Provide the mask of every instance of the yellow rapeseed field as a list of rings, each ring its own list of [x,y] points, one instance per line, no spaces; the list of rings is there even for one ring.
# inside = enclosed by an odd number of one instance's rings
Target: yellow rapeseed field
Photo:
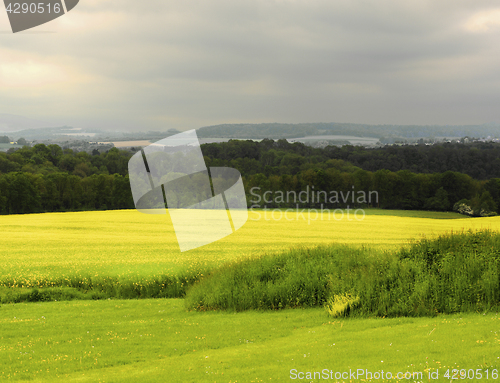
[[[181,254],[169,215],[152,215],[142,214],[134,210],[117,211],[79,212],[0,216],[0,228],[3,239],[0,254],[0,281],[8,279],[20,281],[23,286],[37,285],[37,281],[81,275],[93,277],[117,277],[138,278],[189,271],[204,270],[223,263],[268,252],[275,252],[297,246],[312,246],[320,244],[337,243],[372,246],[389,249],[398,247],[423,236],[431,237],[445,232],[485,228],[500,230],[500,217],[470,219],[451,213],[434,213],[368,210],[363,220],[362,214],[334,218],[325,214],[289,212],[284,216],[283,212],[250,212],[248,222],[235,233],[214,243]]]

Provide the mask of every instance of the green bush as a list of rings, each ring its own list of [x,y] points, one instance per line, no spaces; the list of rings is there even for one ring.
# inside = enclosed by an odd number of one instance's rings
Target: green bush
[[[390,253],[361,248],[355,248],[339,245],[309,249],[296,249],[277,255],[265,255],[261,257],[218,269],[192,286],[186,296],[186,304],[189,309],[201,310],[226,309],[238,311],[252,309],[274,309],[328,305],[346,294],[359,298],[359,302],[349,306],[349,315],[406,316],[417,316],[497,309],[500,305],[500,234],[488,231],[447,234],[433,240],[425,239],[399,251]]]

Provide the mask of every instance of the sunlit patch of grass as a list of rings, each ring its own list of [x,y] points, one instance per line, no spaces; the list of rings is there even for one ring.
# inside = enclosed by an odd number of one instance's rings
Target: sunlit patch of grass
[[[500,367],[500,317],[495,313],[442,315],[432,318],[410,318],[332,319],[322,308],[289,310],[274,312],[250,311],[236,314],[224,312],[185,312],[182,299],[162,300],[116,300],[36,303],[3,305],[0,310],[0,380],[50,382],[187,382],[231,382],[290,381],[290,371],[320,371],[325,368],[335,372],[361,369],[370,371],[421,372],[427,382],[427,372],[439,371],[439,379],[429,381],[442,382],[450,380],[442,377],[447,369],[469,369],[492,372]]]

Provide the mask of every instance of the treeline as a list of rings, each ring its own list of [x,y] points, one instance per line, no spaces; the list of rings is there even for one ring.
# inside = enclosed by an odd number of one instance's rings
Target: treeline
[[[347,161],[366,170],[374,171],[385,169],[392,171],[407,170],[417,173],[441,173],[449,170],[466,174],[478,180],[483,180],[500,177],[500,144],[494,143],[473,143],[469,144],[449,143],[444,144],[403,146],[390,146],[374,149],[350,146],[344,146],[340,148],[332,147],[327,148],[330,157]]]
[[[38,144],[31,148],[27,147],[6,153],[0,153],[0,214],[16,214],[55,211],[112,209],[134,208],[128,177],[128,161],[132,153],[113,148],[106,153],[95,151],[93,156],[83,152],[76,153],[69,149],[62,150],[58,145],[50,145]]]
[[[221,160],[225,162],[232,160],[242,168],[247,176],[258,173],[273,174],[290,174],[311,166],[316,163],[324,162],[330,159],[338,159],[346,161],[365,170],[374,171],[385,169],[395,172],[402,170],[409,170],[415,173],[442,173],[449,171],[464,173],[475,179],[484,180],[500,177],[500,144],[494,143],[475,143],[467,144],[449,143],[430,145],[385,146],[380,148],[366,148],[358,146],[346,145],[341,147],[331,146],[322,149],[309,147],[301,143],[290,143],[284,139],[276,141],[264,139],[260,142],[232,140],[226,143],[217,143],[201,145],[205,155],[214,160]]]
[[[276,141],[266,139],[260,142],[238,141],[201,145],[208,166],[225,166],[237,168],[243,175],[249,206],[256,205],[271,207],[294,207],[298,200],[301,207],[372,206],[390,209],[432,210],[459,210],[459,205],[470,206],[470,215],[487,215],[491,212],[497,212],[500,205],[500,178],[492,178],[488,180],[476,179],[462,171],[476,169],[473,173],[484,172],[495,177],[500,177],[500,146],[494,144],[474,145],[456,145],[405,147],[386,147],[378,150],[349,146],[320,149],[309,147],[301,143],[290,143],[284,139]],[[299,200],[299,192],[309,190],[310,194]],[[313,201],[313,186],[316,193]],[[377,198],[370,192],[377,192]]]
[[[373,172],[354,168],[341,160],[330,160],[324,163],[318,164],[316,168],[302,171],[295,175],[273,175],[267,176],[260,174],[244,177],[245,187],[249,206],[273,208],[298,206],[311,208],[378,207],[386,209],[456,211],[473,216],[485,216],[500,212],[500,178],[483,181],[474,180],[470,176],[457,172],[451,172],[428,174],[416,174],[406,170],[395,172],[384,170]]]
[[[472,215],[487,215],[500,209],[500,174],[495,176],[500,168],[493,169],[500,156],[500,145],[456,145],[405,147],[389,147],[372,150],[349,146],[342,147],[312,148],[300,143],[290,143],[285,140],[275,141],[267,139],[260,141],[233,141],[201,145],[207,167],[225,166],[236,168],[242,173],[249,207],[257,205],[261,207],[323,207],[327,208],[372,206],[390,209],[408,209],[449,211],[454,209]],[[31,148],[27,147],[0,154],[0,214],[10,214],[55,211],[134,208],[128,177],[128,162],[134,151],[112,149],[103,154],[94,149],[92,155],[67,149],[63,150],[57,145],[38,144]],[[488,180],[466,174],[467,168],[483,170],[492,176]],[[440,171],[430,171],[438,166]]]

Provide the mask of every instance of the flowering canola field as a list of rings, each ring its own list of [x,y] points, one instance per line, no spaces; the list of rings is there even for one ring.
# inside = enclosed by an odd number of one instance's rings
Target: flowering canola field
[[[451,213],[437,213],[367,210],[365,216],[360,215],[333,219],[327,215],[290,212],[285,216],[279,212],[250,212],[248,222],[232,235],[209,245],[181,253],[169,215],[146,215],[133,210],[79,212],[0,216],[0,229],[3,237],[0,253],[0,282],[8,280],[25,287],[37,286],[40,281],[76,276],[134,278],[146,278],[162,275],[173,275],[180,272],[203,272],[219,265],[268,252],[276,252],[298,246],[313,246],[321,244],[342,243],[359,246],[363,245],[385,249],[393,249],[424,236],[431,237],[445,232],[487,228],[500,231],[500,217],[470,219]]]

